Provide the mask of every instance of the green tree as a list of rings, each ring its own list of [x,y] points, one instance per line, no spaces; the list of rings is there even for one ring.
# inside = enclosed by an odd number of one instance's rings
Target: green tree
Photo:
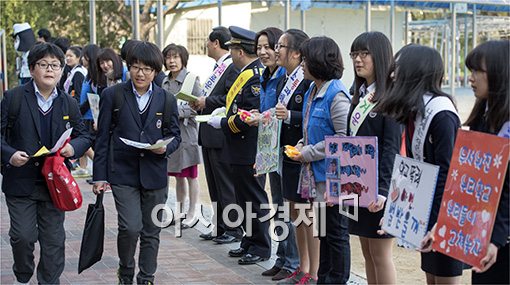
[[[6,35],[12,35],[12,25],[16,23],[29,22],[35,34],[41,28],[46,28],[51,32],[53,37],[66,37],[70,39],[72,44],[82,46],[88,44],[90,39],[89,22],[89,1],[83,0],[68,0],[64,1],[56,0],[35,1],[17,0],[0,0],[0,27],[6,30]],[[110,47],[118,51],[122,43],[132,35],[132,6],[126,4],[125,0],[116,0],[112,1],[96,1],[96,34],[97,44],[102,47]],[[156,25],[155,1],[148,0],[139,8],[140,18],[140,35],[142,39],[149,40],[149,35]],[[13,41],[12,37],[7,37],[7,55],[9,84],[11,88],[17,85],[17,80],[15,72],[15,63],[16,53],[13,46]],[[175,8],[179,1],[175,0],[165,0],[166,9],[164,14],[173,13]]]

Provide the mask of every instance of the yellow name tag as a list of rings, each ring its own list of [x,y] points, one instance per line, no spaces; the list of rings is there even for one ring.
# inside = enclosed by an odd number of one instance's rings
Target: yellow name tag
[[[163,115],[163,113],[156,113],[156,115]]]
[[[69,120],[69,116],[63,116],[64,121],[65,120]]]

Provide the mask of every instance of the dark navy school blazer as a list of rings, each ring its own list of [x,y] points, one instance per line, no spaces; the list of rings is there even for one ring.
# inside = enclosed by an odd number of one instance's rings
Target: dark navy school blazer
[[[144,124],[139,111],[131,80],[127,81],[108,88],[103,91],[100,102],[100,112],[98,122],[98,132],[96,138],[93,175],[95,181],[107,181],[111,184],[124,185],[134,187],[141,187],[145,189],[160,189],[167,186],[167,157],[177,149],[181,141],[176,100],[173,96],[169,96],[171,102],[166,102],[165,90],[152,83],[152,97],[147,110],[148,114]],[[167,145],[166,154],[158,155],[149,150],[144,150],[129,146],[120,140],[121,137],[134,141],[153,144],[160,139],[174,137],[173,141]],[[125,100],[118,113],[118,125],[114,128],[110,138],[110,129],[112,121],[114,92],[122,92]],[[169,126],[164,125],[164,111],[165,104],[171,104],[170,113],[165,115],[171,117]]]
[[[39,109],[32,79],[29,82],[6,92],[1,103],[1,156],[3,178],[2,183],[2,190],[7,195],[20,197],[29,196],[35,189],[36,183],[45,185],[41,171],[44,161],[44,157],[32,158],[24,165],[20,167],[15,167],[9,164],[9,160],[16,151],[21,150],[30,155],[34,154],[43,146],[41,140],[41,126],[39,114]],[[82,119],[77,101],[58,88],[58,96],[53,100],[51,119],[51,133],[50,138],[52,147],[66,130],[71,127],[73,128],[70,144],[73,146],[76,158],[81,157],[91,144],[91,139],[86,129]],[[22,96],[19,113],[8,138],[6,136],[7,130],[9,109],[13,96]],[[64,104],[67,104],[68,113],[64,114]]]

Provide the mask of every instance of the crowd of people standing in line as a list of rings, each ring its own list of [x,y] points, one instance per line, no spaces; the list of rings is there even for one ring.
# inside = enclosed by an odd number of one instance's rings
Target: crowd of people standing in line
[[[273,205],[290,202],[289,218],[280,213],[274,219],[296,221],[300,209],[307,205],[309,217],[323,215],[326,221],[325,236],[313,235],[319,226],[287,223],[290,238],[279,242],[274,266],[261,274],[280,284],[344,284],[349,280],[351,259],[349,235],[359,236],[368,284],[396,284],[397,275],[392,255],[394,238],[380,230],[395,155],[404,152],[410,157],[439,166],[439,174],[429,222],[421,250],[421,267],[429,284],[458,284],[466,264],[430,249],[457,132],[462,124],[452,97],[440,90],[445,67],[440,54],[434,49],[414,44],[406,45],[395,54],[387,37],[381,32],[364,32],[354,39],[349,54],[355,74],[352,95],[341,80],[346,65],[334,40],[324,36],[311,38],[302,30],[268,27],[256,33],[239,27],[215,27],[206,39],[207,54],[217,62],[203,88],[197,75],[187,69],[189,54],[185,47],[171,43],[162,50],[150,42],[128,40],[118,55],[114,50],[91,44],[82,48],[68,45],[65,50],[52,43],[35,44],[27,57],[32,80],[6,92],[1,104],[2,160],[2,189],[5,194],[11,222],[9,234],[14,258],[13,270],[18,282],[27,283],[34,273],[34,242],[39,241],[42,249],[36,276],[40,283],[57,284],[64,267],[64,214],[52,205],[41,171],[44,158],[30,158],[42,145],[51,148],[65,129],[73,128],[71,141],[60,151],[64,157],[81,160],[77,175],[86,175],[88,157],[93,160],[93,192],[99,195],[111,188],[118,214],[117,248],[119,257],[118,280],[123,284],[153,284],[157,265],[160,229],[151,219],[152,208],[167,201],[168,176],[175,176],[177,201],[184,205],[189,199],[184,227],[191,227],[196,221],[199,188],[197,165],[203,162],[211,201],[217,203],[214,230],[199,235],[202,239],[221,244],[240,242],[239,247],[227,252],[242,265],[256,264],[271,257],[270,224],[257,219],[268,214],[268,210],[260,206],[269,202],[265,187],[265,176],[254,176],[259,116],[274,107],[275,117],[282,122],[280,144],[296,146],[300,154],[289,158],[282,153],[281,170],[268,174]],[[350,220],[340,213],[339,205],[328,205],[325,200],[326,185],[325,136],[376,136],[378,140],[378,198],[366,208],[359,208],[359,221]],[[509,136],[503,129],[509,121],[509,40],[485,42],[474,48],[466,59],[476,103],[465,125],[476,131]],[[509,283],[509,189],[506,175],[491,242],[481,268],[474,268],[472,283]],[[245,235],[246,218],[239,227],[233,227],[225,220],[224,209],[234,203],[246,211],[248,201],[257,218],[251,222],[252,235]],[[168,145],[152,150],[137,149],[123,143],[121,138],[153,144],[174,137]],[[176,98],[187,80],[192,82],[192,94],[199,99],[188,102]],[[98,122],[93,121],[87,93],[100,95]],[[426,109],[432,111],[426,132],[418,134],[414,130]],[[17,95],[22,97],[18,120],[12,124],[9,112]],[[238,110],[249,110],[256,119],[243,121]],[[211,115],[207,122],[197,123],[196,115]],[[134,257],[139,242],[138,271],[137,275]],[[233,211],[227,213],[230,221],[238,220]],[[422,145],[414,143],[420,134]]]

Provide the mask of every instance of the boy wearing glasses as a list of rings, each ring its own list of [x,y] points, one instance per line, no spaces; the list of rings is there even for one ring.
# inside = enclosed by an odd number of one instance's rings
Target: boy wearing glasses
[[[65,257],[65,249],[64,212],[55,208],[50,197],[47,185],[41,173],[45,157],[31,157],[43,146],[50,150],[61,136],[68,128],[73,128],[71,141],[62,148],[61,155],[67,158],[80,157],[90,147],[91,142],[82,120],[76,100],[56,87],[61,77],[64,64],[64,54],[60,48],[50,43],[42,43],[34,46],[30,51],[28,58],[29,71],[33,79],[26,84],[7,91],[1,103],[1,136],[2,190],[5,194],[11,223],[9,233],[14,261],[13,270],[17,281],[23,283],[29,282],[34,272],[34,244],[38,241],[41,249],[37,273],[37,279],[39,284],[59,284],[59,279],[64,269]]]
[[[161,71],[164,59],[160,50],[154,44],[146,42],[138,42],[128,51],[127,60],[131,80],[108,88],[103,91],[101,99],[95,150],[93,175],[94,181],[93,192],[98,194],[111,186],[118,215],[118,229],[117,244],[119,259],[119,267],[118,272],[119,284],[132,284],[135,271],[135,252],[138,240],[141,240],[138,261],[139,271],[136,277],[137,284],[153,284],[157,265],[157,258],[159,247],[159,236],[161,229],[155,222],[161,222],[161,213],[158,213],[158,220],[153,220],[151,216],[157,205],[165,205],[167,197],[167,157],[177,149],[181,141],[176,100],[173,96],[166,96],[165,91],[152,82],[156,74]],[[135,148],[124,143],[119,138],[123,138],[138,142],[153,144],[172,137],[175,137],[168,145],[152,150]],[[117,96],[121,96],[122,104],[117,106]]]

